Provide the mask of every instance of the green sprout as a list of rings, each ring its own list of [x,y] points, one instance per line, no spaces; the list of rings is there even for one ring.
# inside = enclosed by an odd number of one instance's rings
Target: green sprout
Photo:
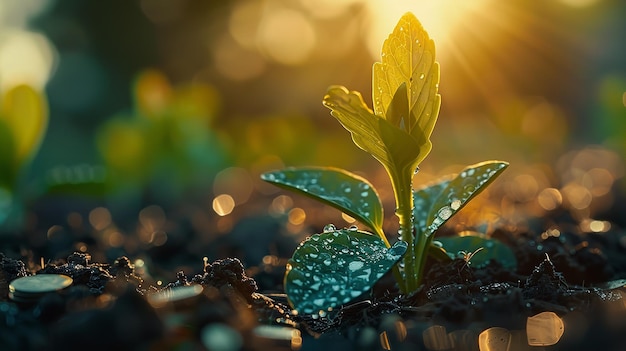
[[[367,291],[389,270],[393,270],[398,286],[403,293],[412,293],[422,284],[427,255],[448,259],[447,252],[433,241],[435,232],[499,175],[509,165],[504,161],[488,161],[469,166],[456,175],[444,177],[433,185],[416,190],[411,189],[413,176],[432,148],[430,137],[439,113],[441,97],[438,93],[439,66],[435,59],[435,44],[412,13],[406,13],[382,46],[382,60],[373,65],[373,111],[367,107],[360,94],[340,86],[330,86],[322,103],[331,110],[331,114],[349,131],[355,144],[378,160],[384,167],[390,178],[395,198],[400,238],[394,245],[390,244],[383,230],[383,206],[373,185],[363,178],[344,170],[332,168],[293,168],[265,173],[261,176],[263,180],[321,201],[342,211],[369,227],[374,233],[360,231],[355,228],[339,229],[327,226],[322,234],[315,234],[300,245],[289,262],[285,280],[285,290],[293,307],[297,310],[306,313],[328,310],[357,298]],[[487,250],[495,244],[492,239],[479,254]],[[488,242],[474,238],[474,243]]]

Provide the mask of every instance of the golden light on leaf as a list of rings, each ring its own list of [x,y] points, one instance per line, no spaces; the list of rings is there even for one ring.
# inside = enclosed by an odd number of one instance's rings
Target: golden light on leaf
[[[451,0],[425,1],[414,1],[408,2],[400,0],[391,0],[387,1],[371,1],[365,2],[371,20],[364,26],[368,48],[373,57],[377,57],[380,50],[380,44],[401,15],[408,11],[415,13],[420,19],[424,27],[440,48],[444,48],[452,43],[451,33],[460,22],[470,22],[475,21],[473,14],[485,8],[490,1],[488,0],[459,1]]]

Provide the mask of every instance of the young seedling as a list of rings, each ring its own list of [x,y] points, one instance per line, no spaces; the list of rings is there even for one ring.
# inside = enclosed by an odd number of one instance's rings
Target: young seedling
[[[433,244],[434,233],[499,175],[509,165],[505,162],[489,161],[469,166],[459,174],[446,177],[432,185],[414,191],[411,186],[414,174],[432,148],[430,137],[439,113],[441,98],[438,92],[439,66],[435,59],[434,43],[413,14],[407,13],[402,18],[382,47],[382,60],[373,65],[373,111],[368,108],[359,93],[340,86],[330,86],[322,102],[350,133],[355,144],[378,160],[384,167],[390,177],[395,198],[400,238],[392,247],[383,230],[383,207],[375,189],[367,180],[344,170],[332,168],[293,168],[265,173],[261,176],[263,180],[321,201],[344,212],[370,228],[374,234],[355,229],[338,229],[330,225],[325,228],[323,233],[314,235],[301,244],[288,264],[285,279],[285,290],[293,307],[300,312],[309,313],[328,310],[357,298],[370,289],[386,272],[392,269],[401,292],[410,293],[416,290],[422,282],[427,254],[448,257],[443,249]]]

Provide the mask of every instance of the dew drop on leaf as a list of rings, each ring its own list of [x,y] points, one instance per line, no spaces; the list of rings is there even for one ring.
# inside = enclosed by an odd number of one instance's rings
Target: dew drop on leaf
[[[334,232],[336,229],[335,225],[331,223],[324,226],[323,231],[325,233],[327,233]]]
[[[456,210],[455,211],[459,209],[462,203],[461,200],[455,199],[457,200],[452,201],[450,206],[452,210]]]
[[[448,206],[445,206],[438,211],[438,217],[444,220],[446,220],[450,218],[453,213],[452,209]]]

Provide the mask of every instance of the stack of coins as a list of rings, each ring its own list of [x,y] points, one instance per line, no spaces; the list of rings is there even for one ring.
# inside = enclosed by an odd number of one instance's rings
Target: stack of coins
[[[39,274],[36,275],[19,278],[12,281],[9,285],[9,298],[17,302],[28,303],[32,303],[38,301],[44,294],[51,292],[58,292],[70,286],[73,282],[72,278],[65,275],[55,274]]]

